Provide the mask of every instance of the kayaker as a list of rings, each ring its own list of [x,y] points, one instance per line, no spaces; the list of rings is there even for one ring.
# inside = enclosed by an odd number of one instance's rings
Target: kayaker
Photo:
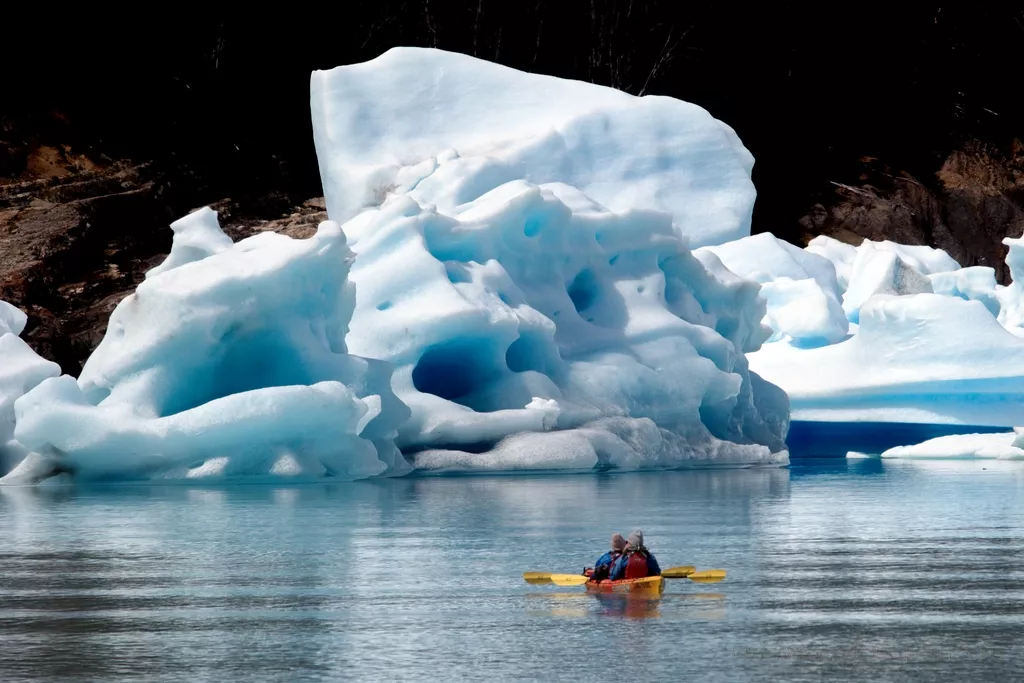
[[[590,576],[592,580],[599,581],[608,578],[612,567],[617,560],[621,557],[627,545],[627,541],[620,533],[614,533],[611,537],[610,550],[601,556],[596,562]]]
[[[643,532],[637,528],[629,534],[625,551],[613,565],[611,569],[609,579],[614,580],[642,578],[652,576],[659,576],[661,572],[657,560],[644,545]]]

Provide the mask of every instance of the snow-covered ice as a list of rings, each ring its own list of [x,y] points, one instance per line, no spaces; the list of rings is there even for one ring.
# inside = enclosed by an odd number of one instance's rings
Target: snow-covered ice
[[[1005,330],[981,302],[934,294],[920,294],[908,296],[881,295],[869,299],[860,310],[860,324],[854,337],[838,344],[814,349],[799,349],[783,342],[768,344],[749,357],[752,370],[783,387],[790,397],[793,420],[912,422],[977,425],[1008,426],[1018,422],[1024,408],[1024,341]]]
[[[761,295],[767,300],[767,310],[764,322],[774,331],[769,341],[789,340],[803,347],[819,346],[834,343],[844,339],[850,329],[841,302],[842,295],[835,268],[829,259],[778,239],[768,233],[761,233],[720,245],[700,248],[694,254],[699,258],[709,252],[715,254],[728,269],[742,277],[762,284]]]
[[[621,91],[584,82],[527,73],[467,56],[438,50],[402,47],[391,49],[374,60],[311,74],[311,105],[314,137],[330,217],[342,223],[362,210],[379,206],[388,194],[407,194],[446,213],[508,182],[522,179],[536,185],[555,182],[571,185],[611,211],[646,209],[666,211],[694,248],[748,236],[755,193],[750,177],[753,159],[732,129],[698,106],[663,96],[636,97]]]
[[[1018,238],[1007,237],[1002,241],[1008,248],[1006,262],[1011,272],[1012,282],[1008,287],[997,289],[996,296],[1000,305],[999,320],[1005,327],[1018,336],[1024,336],[1024,237]]]
[[[24,330],[27,320],[25,313],[5,301],[0,301],[0,478],[12,469],[25,455],[24,448],[13,440],[15,425],[15,401],[46,379],[60,374],[59,366],[38,356],[18,335]]]
[[[852,267],[848,286],[844,294],[842,307],[850,321],[859,324],[860,310],[864,303],[875,295],[906,295],[924,293],[932,293],[932,285],[928,277],[902,258],[896,251],[879,248],[869,241],[865,241],[858,250],[857,256]]]
[[[756,284],[736,277],[717,264],[724,279],[717,278],[689,252],[666,213],[640,210],[612,212],[566,184],[535,185],[521,180],[500,186],[446,214],[401,194],[344,225],[356,257],[351,275],[357,297],[348,342],[353,353],[383,359],[395,365],[395,392],[412,409],[412,418],[400,428],[399,443],[420,468],[493,467],[492,462],[512,463],[515,454],[543,469],[565,458],[561,448],[581,454],[572,461],[623,467],[668,466],[705,463],[766,464],[783,461],[788,409],[784,394],[748,374],[744,353],[756,349],[769,332],[759,324],[765,309]],[[536,437],[502,441],[514,434],[560,432],[546,441]]]
[[[15,402],[15,438],[33,454],[8,475],[8,481],[36,481],[58,471],[69,471],[81,478],[172,478],[261,476],[358,478],[409,469],[393,443],[397,427],[409,413],[390,388],[390,366],[348,354],[344,339],[353,305],[353,289],[346,279],[352,256],[339,225],[323,222],[313,237],[303,240],[266,232],[233,244],[219,229],[214,211],[203,209],[177,223],[171,255],[112,314],[105,337],[86,363],[78,380],[65,376],[44,381]]]

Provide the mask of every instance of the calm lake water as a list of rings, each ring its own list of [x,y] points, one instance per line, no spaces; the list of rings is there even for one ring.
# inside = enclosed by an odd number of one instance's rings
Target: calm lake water
[[[840,462],[778,470],[406,479],[333,485],[215,489],[140,486],[0,490],[0,681],[74,680],[139,681],[308,680],[592,680],[794,681],[815,680],[930,681],[956,676],[972,682],[1019,680],[1024,662],[1024,464]],[[681,564],[728,569],[728,580],[714,585],[672,580],[659,602],[597,599],[578,588],[531,586],[520,580],[523,570],[578,572],[604,551],[609,533],[640,526],[663,567]]]

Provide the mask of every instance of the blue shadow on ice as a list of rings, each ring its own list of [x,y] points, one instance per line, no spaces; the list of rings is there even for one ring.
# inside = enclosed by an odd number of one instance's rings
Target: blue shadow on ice
[[[791,459],[810,458],[842,458],[850,451],[872,454],[878,454],[892,447],[919,443],[932,438],[956,434],[1011,432],[1012,427],[1003,427],[906,423],[860,422],[815,422],[793,421],[787,439]]]

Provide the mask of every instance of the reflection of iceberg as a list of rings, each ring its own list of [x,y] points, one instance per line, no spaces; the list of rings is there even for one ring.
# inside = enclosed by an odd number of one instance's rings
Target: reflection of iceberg
[[[788,401],[779,389],[748,371],[746,358],[767,336],[757,284],[734,276],[712,255],[695,258],[688,247],[747,235],[754,193],[750,178],[752,159],[732,130],[696,106],[663,97],[640,98],[592,85],[521,73],[468,57],[431,50],[396,49],[371,62],[313,74],[311,98],[315,142],[331,218],[306,241],[266,232],[233,244],[220,230],[212,210],[202,210],[175,222],[173,251],[113,313],[106,335],[77,381],[66,376],[45,381],[17,401],[15,436],[30,453],[6,481],[37,481],[64,470],[82,478],[356,478],[420,470],[520,470],[775,465],[787,462]],[[18,324],[9,308],[2,308],[2,325]]]

